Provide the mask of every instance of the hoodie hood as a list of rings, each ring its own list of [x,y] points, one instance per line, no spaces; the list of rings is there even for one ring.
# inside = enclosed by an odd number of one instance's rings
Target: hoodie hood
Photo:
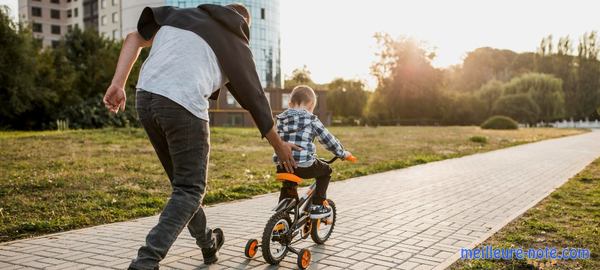
[[[240,14],[233,10],[227,7],[219,5],[209,4],[198,5],[198,8],[207,12],[210,16],[228,29],[228,30],[244,40],[248,44],[250,36],[249,27],[244,18]]]
[[[312,122],[316,116],[304,109],[296,109],[290,108],[278,115],[276,117],[278,121],[278,126],[281,126],[284,132],[295,132],[299,131],[312,124]]]

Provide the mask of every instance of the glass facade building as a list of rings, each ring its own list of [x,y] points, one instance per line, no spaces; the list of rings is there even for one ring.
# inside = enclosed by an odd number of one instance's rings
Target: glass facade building
[[[166,5],[181,7],[195,7],[202,4],[217,4],[224,5],[234,3],[240,3],[245,5],[250,11],[252,18],[252,23],[250,29],[250,45],[257,68],[258,73],[263,87],[272,88],[281,88],[283,85],[283,80],[281,72],[280,31],[280,11],[279,0],[183,0],[166,0]]]

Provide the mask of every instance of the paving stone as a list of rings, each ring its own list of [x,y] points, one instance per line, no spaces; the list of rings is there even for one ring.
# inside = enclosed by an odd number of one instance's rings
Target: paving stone
[[[309,238],[296,244],[296,248],[307,248],[313,251],[312,269],[441,269],[452,263],[452,258],[464,247],[471,247],[483,241],[482,237],[503,226],[571,177],[600,155],[600,132],[595,132],[555,139],[427,164],[331,183],[328,193],[338,206],[338,218],[332,238],[324,245],[315,245]],[[0,244],[0,269],[122,269],[126,268],[144,242],[146,234],[157,223],[158,215],[124,222],[109,224],[29,239]],[[270,210],[277,201],[278,194],[268,194],[248,200],[219,204],[205,208],[211,226],[224,228],[226,239],[219,262],[209,267],[204,266],[200,251],[188,231],[184,230],[161,265],[161,269],[274,269],[263,261],[260,249],[256,258],[248,259],[243,256],[243,249],[248,239],[260,239],[265,222],[273,214]],[[278,269],[296,269],[296,255],[290,253],[280,265]]]

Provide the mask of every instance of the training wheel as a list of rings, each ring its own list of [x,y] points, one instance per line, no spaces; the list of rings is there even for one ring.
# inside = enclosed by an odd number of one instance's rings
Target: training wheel
[[[249,239],[251,240],[248,240],[247,244],[246,244],[244,253],[247,258],[252,258],[257,254],[258,246],[258,240],[254,239]]]
[[[311,260],[311,252],[307,249],[301,249],[299,253],[298,254],[297,264],[299,268],[303,270],[308,268],[310,266]]]

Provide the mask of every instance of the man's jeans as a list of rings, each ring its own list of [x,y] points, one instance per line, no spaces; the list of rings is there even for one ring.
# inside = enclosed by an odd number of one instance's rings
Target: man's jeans
[[[139,249],[137,258],[129,266],[136,269],[154,269],[164,257],[182,230],[187,226],[191,234],[196,240],[197,245],[202,248],[211,247],[213,242],[212,231],[206,227],[206,217],[201,205],[206,186],[208,157],[209,153],[209,126],[207,121],[197,118],[184,108],[178,104],[165,97],[145,91],[138,91],[136,105],[140,120],[168,176],[173,190],[170,198],[159,218],[159,222],[147,235],[146,244]]]

